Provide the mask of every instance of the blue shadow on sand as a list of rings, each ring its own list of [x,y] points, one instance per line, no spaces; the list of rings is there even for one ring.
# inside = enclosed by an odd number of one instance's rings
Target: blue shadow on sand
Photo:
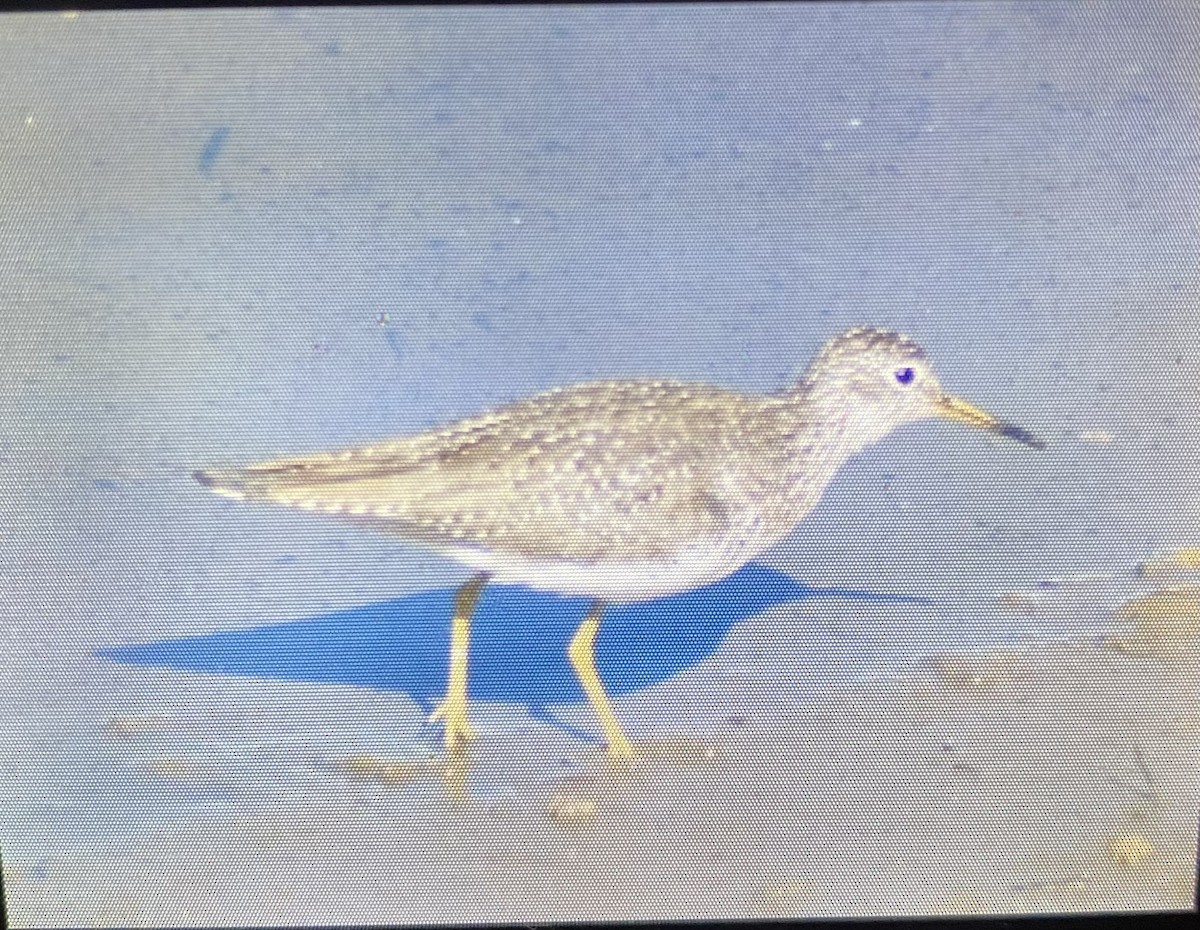
[[[445,691],[450,618],[455,589],[440,589],[306,619],[232,632],[226,632],[97,650],[98,656],[124,663],[267,678],[346,684],[406,693],[429,706]],[[724,579],[694,591],[639,603],[610,606],[605,612],[596,646],[596,664],[610,694],[622,694],[657,683],[711,655],[734,624],[777,604],[814,595],[864,600],[913,602],[914,598],[837,589],[812,589],[773,569],[751,564]],[[522,703],[533,707],[582,700],[583,696],[565,654],[566,645],[591,604],[588,598],[556,596],[516,586],[492,585],[484,589],[473,618],[470,658],[470,693],[472,700]]]

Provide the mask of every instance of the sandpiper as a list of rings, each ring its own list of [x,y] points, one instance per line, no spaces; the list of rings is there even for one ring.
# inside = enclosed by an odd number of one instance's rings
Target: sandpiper
[[[473,735],[467,713],[467,663],[470,616],[485,583],[496,580],[595,600],[567,648],[569,659],[603,729],[609,755],[622,760],[635,753],[615,716],[594,664],[594,646],[605,602],[630,602],[690,590],[728,575],[785,537],[812,509],[842,463],[902,425],[938,416],[963,422],[1040,449],[1045,445],[1033,435],[945,392],[919,344],[899,334],[860,327],[830,339],[802,377],[782,391],[763,395],[742,393],[707,384],[657,380],[601,381],[557,388],[442,428],[340,451],[280,459],[245,467],[197,471],[195,478],[218,494],[324,513],[399,536],[463,563],[477,571],[457,592],[452,620],[447,692],[429,719],[443,722],[445,747],[452,751]]]

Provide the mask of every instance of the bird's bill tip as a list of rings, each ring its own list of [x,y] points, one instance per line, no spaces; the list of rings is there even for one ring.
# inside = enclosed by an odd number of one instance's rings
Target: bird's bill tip
[[[936,401],[936,408],[939,415],[945,418],[970,425],[1019,442],[1032,448],[1040,450],[1046,447],[1045,442],[1025,429],[999,419],[976,406],[966,401],[948,394],[941,394]]]

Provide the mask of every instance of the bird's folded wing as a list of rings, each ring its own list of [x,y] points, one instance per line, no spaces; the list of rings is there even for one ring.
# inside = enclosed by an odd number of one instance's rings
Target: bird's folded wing
[[[627,397],[601,398],[586,396],[587,386],[572,393],[556,392],[459,423],[447,429],[345,451],[273,461],[246,468],[202,472],[196,478],[219,493],[251,500],[263,500],[352,519],[429,545],[478,547],[544,557],[594,561],[618,551],[624,557],[669,558],[684,546],[724,535],[742,513],[719,476],[709,466],[715,445],[729,442],[737,427],[715,411],[701,418],[668,416],[681,393],[676,385],[649,386],[633,383],[624,388],[654,402],[634,406]]]

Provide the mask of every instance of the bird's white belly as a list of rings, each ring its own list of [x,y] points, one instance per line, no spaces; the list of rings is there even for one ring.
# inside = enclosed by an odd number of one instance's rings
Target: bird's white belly
[[[735,571],[768,546],[770,541],[743,539],[727,541],[718,546],[694,546],[683,549],[676,557],[665,560],[607,561],[591,564],[566,560],[552,560],[469,548],[455,549],[438,547],[442,554],[475,569],[488,572],[494,582],[526,585],[531,588],[567,595],[586,596],[613,602],[633,602],[684,592],[718,580]]]

